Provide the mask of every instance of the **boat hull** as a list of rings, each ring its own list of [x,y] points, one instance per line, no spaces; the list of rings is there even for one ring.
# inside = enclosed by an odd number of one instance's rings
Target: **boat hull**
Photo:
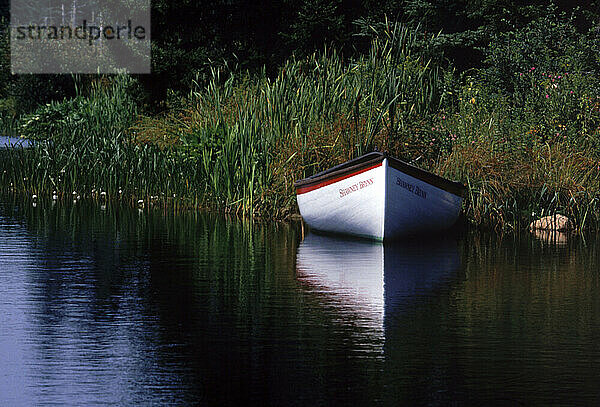
[[[297,187],[297,200],[301,215],[309,227],[320,231],[359,236],[379,240],[396,238],[409,235],[435,232],[447,229],[455,223],[459,215],[462,203],[461,193],[431,184],[423,174],[429,174],[435,181],[438,177],[395,160],[384,158],[382,160],[308,185]]]
[[[297,200],[301,215],[307,224],[314,229],[328,232],[353,235],[381,240],[384,238],[384,212],[386,177],[384,164],[381,162],[372,167],[366,167],[354,173],[335,179],[330,183],[317,184],[315,188],[297,189]]]
[[[432,185],[420,179],[416,178],[388,165],[386,173],[385,214],[384,237],[398,237],[416,234],[430,233],[445,230],[453,226],[459,216],[462,203],[462,197]]]

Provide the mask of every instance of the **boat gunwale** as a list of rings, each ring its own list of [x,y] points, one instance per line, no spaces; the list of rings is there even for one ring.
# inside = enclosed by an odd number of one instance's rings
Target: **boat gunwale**
[[[302,194],[341,181],[345,179],[362,173],[381,166],[383,160],[377,158],[367,161],[359,163],[350,167],[331,172],[313,179],[302,180],[295,183],[296,190],[297,194]]]
[[[340,174],[344,174],[348,172],[351,172],[359,168],[382,161],[385,158],[382,152],[372,152],[348,161],[303,179],[299,180],[294,183],[295,187],[311,184]],[[369,156],[373,156],[373,158],[367,159]]]
[[[304,179],[295,182],[294,185],[297,190],[315,185],[331,179],[355,172],[361,169],[382,161],[387,158],[389,166],[407,175],[462,198],[465,194],[466,188],[462,183],[449,180],[440,176],[390,156],[386,153],[378,152],[372,152],[313,175]]]

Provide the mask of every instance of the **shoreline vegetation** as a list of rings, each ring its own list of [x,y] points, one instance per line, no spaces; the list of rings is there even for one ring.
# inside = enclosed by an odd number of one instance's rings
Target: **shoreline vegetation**
[[[441,35],[389,22],[370,27],[371,46],[368,52],[349,60],[330,47],[304,58],[290,58],[271,76],[264,71],[251,73],[214,65],[208,80],[194,79],[187,94],[172,97],[161,114],[151,114],[143,109],[138,80],[125,75],[92,78],[74,97],[49,103],[22,117],[0,120],[0,132],[37,141],[32,148],[11,148],[0,151],[0,182],[2,187],[25,193],[71,199],[76,196],[164,203],[279,219],[297,214],[293,182],[377,148],[440,175],[463,182],[468,188],[462,212],[471,225],[503,231],[524,229],[532,220],[558,212],[571,218],[578,229],[598,229],[600,222],[600,97],[598,33],[580,34],[569,28],[569,19],[556,19],[550,24],[542,19],[534,21],[521,30],[496,37],[486,49],[486,68],[458,73],[435,49]]]

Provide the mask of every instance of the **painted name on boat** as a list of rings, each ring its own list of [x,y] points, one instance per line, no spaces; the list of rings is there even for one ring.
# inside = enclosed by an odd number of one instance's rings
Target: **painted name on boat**
[[[405,181],[398,177],[396,177],[396,184],[414,194],[426,200],[427,196],[427,192],[423,190],[417,186],[409,183]]]
[[[353,192],[357,191],[373,184],[373,180],[374,179],[370,178],[365,180],[357,182],[349,187],[345,188],[339,190],[340,197],[343,197]]]

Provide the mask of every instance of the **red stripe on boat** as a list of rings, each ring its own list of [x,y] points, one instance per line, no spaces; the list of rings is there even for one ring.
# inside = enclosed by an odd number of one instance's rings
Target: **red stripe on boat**
[[[382,165],[382,161],[376,164],[356,171],[348,174],[342,175],[338,177],[326,180],[313,185],[306,186],[297,188],[297,195],[309,192],[320,188],[340,181],[348,178],[365,172]]]

